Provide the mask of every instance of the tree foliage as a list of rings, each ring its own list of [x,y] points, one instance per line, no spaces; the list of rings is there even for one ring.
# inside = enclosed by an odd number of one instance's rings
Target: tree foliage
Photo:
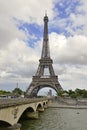
[[[64,90],[58,92],[57,95],[62,97],[64,93],[67,93],[69,97],[74,98],[87,98],[87,90],[83,89],[77,89],[79,88],[75,89],[74,91],[70,89],[71,90],[65,91],[66,90],[62,91]]]
[[[19,88],[15,88],[12,92],[13,94],[18,95],[22,95],[23,93],[23,91]]]
[[[0,95],[8,95],[12,93],[10,91],[0,90]]]

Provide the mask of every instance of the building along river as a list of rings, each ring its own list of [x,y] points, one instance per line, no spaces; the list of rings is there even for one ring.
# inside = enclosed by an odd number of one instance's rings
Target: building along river
[[[87,130],[87,109],[76,109],[60,108],[47,108],[49,109],[45,109],[45,111],[40,113],[39,116],[39,118],[38,119],[34,119],[22,120],[21,123],[22,125],[21,130]]]

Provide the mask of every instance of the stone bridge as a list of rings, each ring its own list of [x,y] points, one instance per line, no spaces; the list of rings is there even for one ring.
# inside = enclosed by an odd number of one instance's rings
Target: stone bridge
[[[37,99],[23,98],[21,99],[0,99],[0,122],[1,124],[5,123],[8,124],[9,128],[15,130],[20,130],[21,125],[18,123],[20,119],[20,118],[24,117],[31,118],[38,118],[38,112],[40,111],[44,111],[44,109],[48,107],[48,103],[49,103],[48,99],[42,99],[44,98]]]

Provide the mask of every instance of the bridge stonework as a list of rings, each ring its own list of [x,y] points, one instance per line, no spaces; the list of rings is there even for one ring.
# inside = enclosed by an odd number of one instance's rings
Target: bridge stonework
[[[19,104],[15,105],[14,103],[11,107],[11,104],[9,107],[9,105],[1,107],[0,108],[0,121],[3,121],[9,124],[10,126],[11,124],[11,129],[13,126],[14,130],[20,130],[20,128],[17,128],[21,125],[17,125],[18,122],[23,113],[29,108],[32,108],[33,112],[37,113],[35,112],[40,111],[42,110],[43,112],[44,108],[46,108],[48,104],[48,100],[44,99],[44,100],[31,102],[27,103]]]

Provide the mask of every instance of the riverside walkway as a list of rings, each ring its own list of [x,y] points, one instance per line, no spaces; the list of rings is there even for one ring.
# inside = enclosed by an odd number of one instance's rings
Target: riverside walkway
[[[66,105],[61,103],[61,104],[56,103],[58,102],[54,102],[50,104],[49,107],[50,108],[60,108],[73,109],[87,109],[87,105]]]
[[[63,98],[62,96],[62,98],[61,97],[55,98],[57,99],[54,98],[52,102],[49,106],[51,108],[61,108],[74,109],[87,109],[87,98],[78,98],[80,99],[66,97]]]

